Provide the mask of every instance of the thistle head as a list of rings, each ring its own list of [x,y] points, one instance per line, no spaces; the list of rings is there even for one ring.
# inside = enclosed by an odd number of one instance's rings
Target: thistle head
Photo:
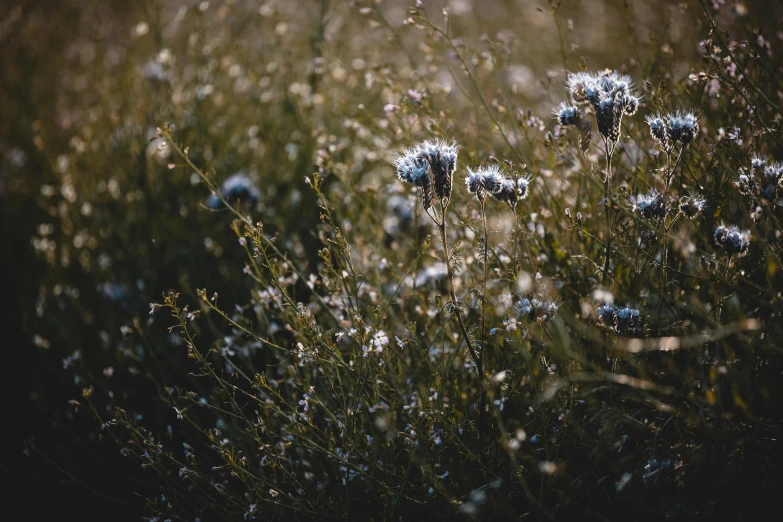
[[[713,236],[715,244],[729,255],[743,255],[747,253],[750,242],[750,235],[748,231],[741,231],[735,226],[727,227],[721,223],[716,229]]]
[[[698,134],[699,130],[698,120],[693,112],[679,111],[674,114],[670,114],[665,117],[666,129],[668,139],[675,144],[679,144],[684,147],[692,143]]]
[[[498,192],[501,188],[504,177],[501,169],[496,165],[478,167],[476,170],[469,168],[465,181],[468,191],[476,196],[479,201],[483,202],[487,193],[492,194]]]
[[[581,111],[574,105],[569,105],[563,102],[555,108],[553,112],[556,116],[560,125],[564,127],[577,125],[581,119]]]
[[[667,210],[663,195],[653,189],[647,194],[638,194],[632,201],[634,210],[640,213],[643,218],[648,219],[656,219],[661,220],[665,218]]]
[[[688,219],[693,219],[705,210],[707,206],[706,201],[697,194],[692,194],[687,196],[683,196],[680,200],[679,205],[679,209]]]

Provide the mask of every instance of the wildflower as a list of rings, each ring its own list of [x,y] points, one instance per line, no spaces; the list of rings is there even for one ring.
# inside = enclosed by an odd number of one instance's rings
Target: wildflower
[[[703,212],[707,205],[705,200],[698,195],[692,194],[691,195],[681,197],[679,205],[679,209],[687,218],[692,219],[702,212]]]
[[[713,236],[715,244],[726,252],[729,256],[736,255],[742,256],[747,253],[750,242],[750,234],[746,231],[741,231],[735,226],[726,227],[722,224],[716,228]]]
[[[451,194],[453,174],[456,168],[458,149],[456,142],[450,143],[438,140],[426,141],[417,146],[417,155],[427,161],[433,174],[435,193],[438,198],[444,200],[448,200]]]
[[[640,97],[634,94],[630,93],[624,93],[620,99],[624,114],[631,116],[635,114],[638,110],[641,99]]]
[[[256,187],[253,181],[244,173],[237,173],[227,178],[221,186],[220,193],[227,202],[232,203],[238,202],[243,203],[248,202],[253,205],[258,202],[261,196],[260,190]],[[211,194],[206,202],[207,207],[213,209],[217,209],[221,208],[222,204],[221,198],[216,194]]]
[[[478,167],[475,171],[468,167],[468,173],[465,179],[465,182],[470,193],[476,194],[477,199],[483,202],[486,193],[493,194],[500,191],[504,177],[501,169],[495,165],[491,165],[487,167]]]
[[[533,307],[531,303],[527,298],[523,297],[517,303],[515,307],[518,315],[527,316],[532,315],[533,311]]]
[[[536,298],[529,299],[523,296],[516,304],[515,308],[518,315],[540,322],[547,321],[551,321],[557,313],[559,309],[559,303],[555,300],[547,300]]]
[[[602,98],[596,109],[596,119],[599,132],[603,138],[611,142],[615,142],[619,140],[620,119],[622,115],[622,106],[618,105],[612,97]]]
[[[663,195],[653,189],[647,194],[643,194],[637,195],[633,203],[634,210],[639,212],[644,219],[662,219],[666,216],[667,210]]]
[[[490,192],[490,196],[497,201],[506,202],[514,208],[519,200],[525,199],[529,193],[530,176],[526,175],[518,178],[516,181],[508,178],[501,179],[500,188],[495,192]]]
[[[698,134],[699,130],[699,125],[696,116],[691,112],[678,111],[677,113],[667,115],[665,120],[668,139],[675,144],[679,144],[684,147],[690,144]]]
[[[438,140],[423,142],[412,148],[406,149],[403,154],[398,154],[394,161],[398,176],[401,181],[415,185],[421,189],[424,208],[430,209],[435,195],[442,201],[446,202],[450,199],[453,175],[456,165],[458,149],[457,144]],[[434,179],[429,176],[431,171]],[[434,184],[434,196],[433,195],[433,182]]]
[[[617,312],[617,307],[612,304],[608,304],[596,308],[596,313],[598,316],[600,322],[606,327],[613,328],[615,324]]]
[[[622,116],[635,114],[638,109],[641,99],[632,89],[632,80],[627,76],[611,71],[607,71],[596,74],[582,72],[569,75],[567,85],[572,98],[577,103],[589,103],[594,107],[599,133],[607,142],[615,143],[619,140]],[[570,113],[568,105],[562,104],[558,110],[558,118],[567,121]],[[573,120],[571,124],[575,124],[579,120]],[[561,125],[567,124],[561,121]]]
[[[615,330],[619,335],[630,334],[637,334],[641,331],[642,325],[642,318],[639,310],[626,306],[626,307],[617,309],[615,316]]]
[[[659,113],[654,115],[648,115],[644,118],[650,128],[651,135],[661,146],[664,151],[670,150],[670,144],[666,128],[666,124]]]
[[[577,125],[581,119],[581,113],[578,107],[562,102],[553,112],[557,117],[558,121],[561,126],[568,126]]]

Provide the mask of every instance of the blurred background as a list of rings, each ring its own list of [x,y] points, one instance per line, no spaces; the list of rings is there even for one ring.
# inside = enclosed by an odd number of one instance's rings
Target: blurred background
[[[147,489],[136,462],[121,458],[115,446],[91,434],[97,427],[74,415],[68,400],[78,398],[81,385],[63,370],[76,363],[105,380],[115,394],[165,423],[167,415],[156,404],[156,383],[175,382],[177,369],[165,327],[149,324],[149,304],[171,288],[194,298],[196,288],[219,289],[225,302],[238,302],[247,292],[236,268],[242,265],[228,213],[208,208],[208,192],[156,134],[156,128],[171,123],[194,161],[220,181],[237,172],[249,177],[260,191],[253,210],[271,233],[282,231],[283,246],[306,259],[316,259],[315,242],[310,234],[318,219],[317,206],[303,183],[324,149],[350,166],[357,179],[390,174],[389,155],[403,136],[382,122],[390,104],[414,103],[425,91],[436,94],[481,141],[483,123],[473,113],[470,89],[451,50],[430,48],[422,32],[404,24],[410,2],[230,0],[221,1],[5,0],[0,11],[0,278],[5,307],[3,339],[11,414],[7,415],[5,448],[13,465],[4,467],[21,495],[34,501],[26,506],[32,521],[55,513],[94,518],[92,513],[119,513],[116,520],[139,518],[102,494],[127,502]],[[699,1],[578,0],[553,3],[533,0],[446,0],[422,2],[433,19],[445,20],[440,11],[447,8],[449,33],[473,48],[488,101],[526,109],[508,117],[551,119],[551,106],[563,99],[565,70],[619,68],[639,79],[660,68],[680,79],[699,64],[704,31]],[[725,22],[763,27],[781,5],[771,2],[732,2],[724,8]],[[159,379],[139,380],[132,368],[145,358],[156,357]],[[51,461],[24,456],[25,439],[31,437]],[[498,61],[481,54],[489,35]]]

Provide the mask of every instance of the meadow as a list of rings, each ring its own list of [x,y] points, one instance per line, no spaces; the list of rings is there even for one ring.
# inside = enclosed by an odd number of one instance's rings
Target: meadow
[[[783,360],[783,231],[783,6],[773,1],[419,1],[103,1],[15,2],[0,14],[0,271],[7,303],[7,371],[13,375],[10,478],[31,503],[19,501],[32,521],[66,515],[91,520],[204,521],[227,520],[747,520],[774,505],[781,487]]]

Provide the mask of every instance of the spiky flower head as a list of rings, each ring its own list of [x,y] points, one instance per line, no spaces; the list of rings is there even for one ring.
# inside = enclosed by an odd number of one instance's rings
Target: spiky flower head
[[[693,219],[698,215],[703,212],[706,207],[706,200],[696,194],[690,194],[692,195],[684,196],[680,199],[679,206],[680,211],[689,219]]]
[[[612,304],[606,304],[608,305],[603,305],[596,308],[596,314],[601,324],[607,327],[613,328],[615,323],[617,310],[616,306]]]
[[[453,173],[456,169],[458,151],[458,147],[456,142],[449,143],[441,140],[429,140],[423,142],[416,147],[417,156],[426,160],[430,167],[433,177],[435,194],[439,199],[446,200],[450,199],[452,188]]]
[[[498,192],[501,188],[504,177],[502,170],[496,165],[482,166],[474,170],[469,167],[465,182],[470,193],[475,194],[478,200],[483,202],[487,193],[492,194]]]
[[[450,143],[439,140],[423,141],[414,147],[405,150],[403,154],[398,154],[395,158],[394,163],[398,176],[401,181],[415,185],[422,190],[422,199],[425,210],[431,208],[435,196],[447,203],[450,198],[452,187],[453,174],[456,168],[458,149],[456,142]],[[435,189],[433,194],[433,184]]]
[[[770,200],[776,197],[781,188],[781,183],[783,183],[783,163],[774,163],[768,164],[763,168],[763,174],[761,177],[761,195]]]
[[[751,169],[753,173],[759,172],[763,170],[767,166],[768,160],[764,158],[754,155],[751,160]]]
[[[645,120],[649,126],[651,135],[661,146],[665,151],[669,151],[670,145],[666,128],[666,123],[660,114],[656,114],[652,115],[646,115]]]
[[[632,93],[624,93],[621,97],[621,105],[622,105],[624,114],[631,116],[635,114],[638,110],[641,99],[641,97]]]
[[[669,114],[665,117],[667,135],[669,140],[674,143],[682,146],[686,146],[693,142],[699,132],[699,127],[698,120],[694,113],[687,111],[678,111],[677,113]]]
[[[515,180],[507,178],[503,178],[501,182],[500,187],[496,192],[490,192],[489,195],[495,200],[507,203],[513,207],[515,207],[519,200],[525,199],[529,193],[529,188],[530,178],[528,174]]]
[[[417,148],[405,149],[404,154],[397,154],[394,160],[394,165],[396,169],[399,179],[404,182],[416,185],[419,183],[421,178],[427,176],[428,164],[424,158],[419,157]]]
[[[553,112],[556,116],[560,125],[564,127],[569,126],[577,125],[581,119],[581,111],[574,105],[570,105],[562,101],[554,110]]]
[[[716,228],[714,235],[714,241],[717,246],[721,248],[729,255],[743,255],[747,253],[750,242],[750,235],[748,231],[741,231],[735,226],[726,227],[723,223]]]
[[[639,194],[632,200],[633,204],[633,209],[641,214],[642,217],[646,219],[656,219],[661,220],[665,218],[667,210],[663,195],[653,189],[647,194]]]
[[[606,97],[601,100],[596,108],[596,118],[598,130],[601,136],[608,141],[613,143],[618,141],[619,137],[620,124],[620,120],[623,114],[622,107],[617,103],[613,97]]]
[[[249,203],[253,205],[259,201],[261,193],[251,178],[244,173],[240,172],[232,175],[225,179],[221,187],[220,192],[224,199],[232,204],[237,203]],[[219,196],[215,194],[211,194],[205,204],[212,209],[219,209],[223,204]]]
[[[516,303],[514,307],[518,316],[532,320],[541,322],[546,321],[550,321],[554,318],[558,311],[560,306],[558,300],[542,299],[536,297],[529,299],[526,297],[521,297]]]
[[[629,306],[617,309],[615,319],[615,331],[621,335],[631,335],[640,333],[642,329],[642,320],[640,311]]]
[[[618,335],[632,335],[641,333],[643,325],[640,311],[629,306],[619,307],[613,304],[607,304],[596,308],[596,313],[600,323],[609,328],[613,328]]]

